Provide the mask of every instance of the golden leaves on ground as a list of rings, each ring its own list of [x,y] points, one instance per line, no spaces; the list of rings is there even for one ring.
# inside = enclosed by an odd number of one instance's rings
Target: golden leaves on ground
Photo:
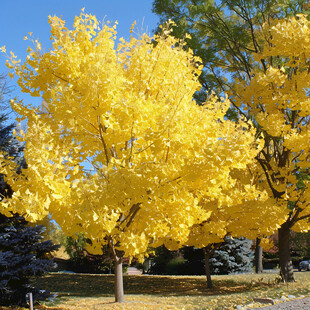
[[[112,297],[113,287],[113,275],[63,274],[52,274],[40,279],[38,283],[42,288],[51,290],[53,292],[58,292],[60,298],[57,302],[58,309],[81,309],[82,305],[86,309],[131,309],[135,307],[138,309],[157,309],[154,307],[166,309],[235,309],[237,305],[246,306],[253,303],[253,298],[262,297],[268,297],[274,299],[279,299],[283,296],[293,295],[298,296],[309,296],[310,292],[309,287],[310,276],[308,272],[296,273],[296,282],[289,284],[280,284],[276,282],[277,273],[263,274],[258,275],[254,274],[240,275],[214,276],[214,290],[209,290],[205,288],[205,277],[199,276],[125,276],[124,279],[127,292],[126,303],[122,304],[115,304]],[[56,303],[50,305],[56,307]],[[256,304],[257,308],[261,305]]]

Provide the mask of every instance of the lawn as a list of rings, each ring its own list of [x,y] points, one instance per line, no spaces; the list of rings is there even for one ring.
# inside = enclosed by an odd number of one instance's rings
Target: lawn
[[[73,274],[53,273],[41,278],[37,282],[41,289],[47,289],[58,294],[58,298],[53,302],[46,303],[41,309],[131,309],[137,310],[142,309],[236,309],[237,305],[247,305],[252,303],[252,307],[261,305],[253,303],[253,297],[269,297],[275,299],[279,299],[284,296],[293,295],[297,297],[310,295],[310,272],[295,272],[296,282],[291,284],[279,284],[277,274],[246,275],[214,276],[214,290],[206,289],[205,277],[199,276],[124,276],[124,285],[127,303],[119,305],[114,303],[113,290],[113,275]]]

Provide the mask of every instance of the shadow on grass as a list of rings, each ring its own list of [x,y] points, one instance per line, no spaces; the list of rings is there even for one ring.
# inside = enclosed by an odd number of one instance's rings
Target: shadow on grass
[[[241,281],[214,279],[214,289],[211,290],[206,288],[205,277],[183,277],[161,276],[124,276],[124,286],[125,294],[143,294],[150,295],[173,296],[198,295],[211,295],[230,294],[256,290],[266,287],[274,286],[274,284],[257,281]],[[71,274],[55,273],[42,277],[37,280],[37,284],[41,289],[45,289],[52,292],[56,292],[61,296],[90,297],[109,296],[113,295],[114,289],[114,275]]]

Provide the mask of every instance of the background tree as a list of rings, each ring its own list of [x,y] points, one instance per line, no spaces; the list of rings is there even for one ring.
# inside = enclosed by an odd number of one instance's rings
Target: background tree
[[[154,256],[150,258],[151,262],[149,272],[150,274],[161,275],[173,274],[174,275],[182,275],[184,270],[184,266],[185,260],[183,257],[182,253],[178,250],[179,251],[169,251],[166,247],[162,246],[161,246],[155,249],[155,251]]]
[[[24,164],[22,154],[23,146],[15,137],[12,133],[12,131],[15,126],[13,123],[9,124],[9,116],[12,111],[10,106],[8,97],[12,90],[9,86],[4,75],[0,76],[0,111],[2,112],[0,115],[0,150],[6,154],[6,157],[10,157],[21,165]],[[11,190],[7,183],[4,180],[4,176],[0,173],[0,200],[5,197],[11,194]]]
[[[108,247],[106,246],[102,248],[102,254],[96,255],[89,253],[86,249],[87,245],[90,241],[85,238],[84,234],[81,233],[77,235],[65,237],[63,243],[64,244],[66,253],[68,254],[70,258],[68,262],[68,266],[69,270],[80,273],[114,273],[113,265],[113,261],[111,253]]]
[[[235,106],[234,100],[237,96],[233,91],[236,77],[240,80],[251,79],[254,62],[253,55],[261,50],[264,41],[256,34],[265,22],[277,17],[281,17],[297,13],[304,10],[304,1],[277,1],[253,0],[249,1],[237,0],[211,1],[207,0],[186,1],[154,0],[153,5],[153,12],[160,16],[160,24],[171,18],[176,24],[173,28],[173,35],[181,39],[188,32],[192,37],[186,39],[187,44],[185,48],[190,47],[201,59],[204,68],[199,80],[204,87],[194,95],[199,102],[203,102],[207,95],[207,91],[212,90],[219,95],[229,90],[233,105],[227,112],[226,116],[231,119],[238,119],[240,114],[250,118],[246,111],[242,110]],[[259,259],[256,263],[256,269],[259,270],[263,260]],[[205,252],[209,256],[214,249],[211,245],[210,251]],[[264,237],[263,231],[258,237]],[[222,238],[227,234],[223,233]]]
[[[272,107],[270,99],[273,83],[278,83],[277,90],[282,87],[280,80],[271,82],[271,68],[282,69],[287,75],[287,84],[291,83],[292,72],[295,77],[302,71],[306,73],[305,64],[302,70],[294,64],[290,71],[284,63],[291,65],[287,60],[283,59],[282,47],[286,50],[284,38],[293,37],[293,31],[299,32],[298,27],[293,27],[285,33],[278,30],[278,45],[277,55],[268,53],[268,57],[256,56],[264,50],[263,55],[269,45],[275,42],[271,34],[267,29],[273,29],[276,20],[286,18],[302,12],[307,13],[309,9],[308,1],[235,1],[231,0],[223,1],[154,1],[154,12],[161,15],[162,19],[171,18],[179,25],[174,28],[174,34],[179,37],[184,31],[192,34],[192,40],[188,40],[188,46],[193,48],[194,52],[203,59],[204,70],[205,74],[200,77],[205,89],[213,89],[219,93],[227,91],[234,106],[240,114],[254,121],[258,130],[258,135],[263,131],[265,142],[265,148],[257,158],[260,168],[250,169],[264,178],[265,188],[282,210],[281,217],[277,219],[283,225],[279,231],[279,243],[281,274],[284,281],[293,281],[292,267],[289,256],[289,231],[298,221],[306,218],[307,214],[300,216],[306,204],[296,208],[295,202],[285,198],[287,190],[295,187],[295,193],[300,192],[301,188],[307,188],[302,178],[307,179],[308,171],[296,167],[296,163],[289,160],[289,154],[297,156],[294,161],[303,153],[305,157],[302,156],[305,165],[307,149],[292,150],[293,146],[288,147],[284,141],[292,139],[292,131],[273,131],[274,121],[267,131],[267,122],[271,121],[271,117],[278,118],[278,126],[283,126],[283,121],[296,130],[300,138],[303,137],[301,126],[307,125],[307,110],[301,111],[287,103],[277,103],[273,95],[274,104],[278,105],[279,113],[275,113],[275,106],[272,111],[266,110],[266,106]],[[261,92],[267,84],[270,88],[270,93],[259,98],[255,107],[242,99],[243,87],[256,83],[251,80],[257,80],[257,69],[266,72],[260,75]],[[270,165],[271,160],[277,165],[276,171],[287,169],[290,164],[295,167],[289,174],[295,176],[299,181],[294,183],[283,177],[275,178],[274,166]],[[301,89],[294,88],[296,93],[290,92],[288,87],[284,87],[287,98],[292,95],[293,102],[298,96],[301,100],[307,100],[305,95]],[[273,182],[280,182],[282,187],[279,191],[275,189]],[[302,57],[291,51],[290,55],[286,52],[285,57]],[[255,88],[250,86],[249,91],[256,92]],[[286,208],[287,216],[282,218]],[[261,232],[257,237],[265,237]],[[270,101],[265,103],[262,98]],[[231,112],[226,115],[231,118]],[[271,152],[272,147],[277,151]],[[246,91],[250,98],[250,93]],[[300,122],[297,127],[296,122]]]
[[[163,244],[170,249],[178,248],[187,241],[192,226],[206,221],[212,212],[206,204],[200,204],[201,198],[213,200],[236,183],[230,173],[232,169],[245,170],[257,154],[261,146],[255,140],[253,128],[241,119],[237,122],[227,121],[224,116],[230,104],[227,100],[210,97],[204,106],[199,107],[192,99],[194,92],[201,87],[198,79],[200,68],[191,50],[186,51],[181,47],[186,43],[172,38],[168,29],[163,29],[163,34],[151,38],[145,35],[137,39],[133,37],[126,43],[123,38],[115,51],[115,26],[100,25],[94,16],[82,13],[75,21],[73,30],[67,30],[64,21],[56,17],[50,17],[53,47],[49,52],[42,54],[39,42],[34,49],[30,49],[29,56],[24,64],[19,64],[14,54],[8,57],[8,67],[15,70],[21,90],[35,96],[42,96],[45,102],[45,113],[17,102],[12,102],[13,107],[28,123],[27,133],[20,133],[20,139],[28,142],[24,153],[29,167],[16,176],[14,167],[2,159],[2,168],[12,185],[14,192],[12,198],[1,203],[4,211],[25,212],[28,219],[36,221],[49,213],[69,236],[81,232],[93,242],[89,249],[101,254],[103,245],[109,245],[114,256],[116,282],[115,291],[116,301],[124,301],[122,282],[122,261],[125,256],[142,258],[149,246],[156,248]]]
[[[204,98],[203,92],[210,90],[220,93],[229,90],[233,87],[235,78],[242,79],[246,78],[250,80],[254,64],[253,54],[260,52],[264,43],[264,39],[256,35],[261,30],[264,23],[269,22],[276,18],[282,18],[288,16],[292,16],[302,12],[307,12],[309,8],[307,0],[251,0],[247,1],[243,0],[220,0],[222,1],[206,0],[185,1],[179,0],[155,0],[153,3],[153,12],[160,16],[160,25],[169,19],[175,22],[175,26],[172,34],[178,38],[183,38],[186,34],[190,34],[191,38],[186,38],[187,46],[193,50],[195,55],[200,57],[204,67],[203,72],[200,76],[200,80],[203,87],[201,94],[197,94],[198,98]]]
[[[12,305],[26,305],[25,294],[33,291],[35,300],[45,299],[48,295],[40,292],[37,288],[33,287],[30,282],[33,276],[41,275],[50,269],[54,264],[49,258],[49,253],[59,248],[49,241],[41,242],[42,234],[44,230],[43,226],[39,226],[31,227],[23,217],[16,214],[10,214],[6,216],[0,213],[0,304],[5,306]],[[0,108],[2,112],[0,116],[0,148],[7,160],[15,162],[18,174],[22,168],[26,168],[25,162],[23,156],[23,144],[17,140],[12,131],[15,126],[14,124],[9,124],[9,115],[12,111],[9,102],[8,98],[12,90],[6,82],[5,76],[0,76]],[[0,201],[12,195],[12,190],[8,183],[4,181],[4,175],[0,174]]]
[[[265,45],[264,49],[256,58],[257,62],[266,65],[254,70],[254,76],[248,85],[246,90],[241,90],[241,84],[236,88],[240,98],[240,105],[244,104],[251,115],[255,117],[265,137],[265,147],[260,153],[257,159],[264,173],[264,181],[270,190],[270,195],[277,199],[277,203],[280,208],[286,209],[288,214],[279,231],[279,250],[281,274],[285,281],[294,281],[290,256],[289,243],[290,228],[300,232],[309,230],[309,175],[309,95],[307,91],[308,87],[308,51],[304,44],[309,38],[309,23],[305,15],[298,15],[295,17],[273,21],[271,25],[265,25],[262,35],[267,33],[270,37],[269,44]]]
[[[226,237],[224,242],[219,248],[215,250],[213,255],[210,260],[211,270],[212,274],[224,274],[245,273],[249,273],[253,271],[253,262],[254,254],[252,248],[252,241],[244,238],[234,238]]]
[[[214,250],[214,254],[210,258],[210,274],[221,274],[244,273],[252,272],[254,252],[252,248],[252,241],[242,238],[234,238],[227,237],[223,243],[218,245]],[[156,249],[154,258],[151,258],[151,264],[150,273],[155,274],[195,275],[200,275],[204,274],[205,257],[203,249],[199,249],[192,247],[184,247],[177,251],[168,251],[165,247],[160,247]]]
[[[57,250],[59,246],[53,245],[51,241],[41,241],[44,227],[39,225],[33,227],[28,225],[27,221],[21,216],[14,214],[10,218],[0,214],[0,304],[4,306],[18,305],[22,306],[26,306],[26,294],[33,291],[33,296],[35,301],[46,299],[48,293],[41,292],[31,284],[31,280],[34,276],[38,276],[42,275],[51,269],[55,265],[51,259],[50,253]]]
[[[294,254],[295,258],[296,258],[300,261],[301,260],[309,260],[310,258],[310,233],[309,231],[305,233],[294,233],[291,237],[291,250]]]

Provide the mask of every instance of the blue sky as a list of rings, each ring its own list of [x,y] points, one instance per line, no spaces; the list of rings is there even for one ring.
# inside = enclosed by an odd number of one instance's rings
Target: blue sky
[[[143,28],[144,32],[151,33],[158,23],[159,19],[156,15],[152,13],[152,0],[51,0],[6,0],[1,1],[0,20],[0,46],[6,45],[7,51],[13,51],[18,58],[22,60],[26,58],[26,51],[31,42],[22,40],[29,31],[33,33],[33,38],[38,39],[42,44],[42,48],[46,50],[50,47],[50,28],[48,22],[48,15],[54,15],[61,16],[66,22],[67,28],[72,28],[73,21],[75,16],[80,14],[82,8],[85,7],[85,13],[90,13],[96,16],[98,20],[118,21],[117,29],[119,38],[123,36],[126,40],[130,35],[129,30],[133,22],[137,21],[137,29],[141,30],[143,23]],[[38,99],[31,98],[21,93],[16,86],[14,93],[14,95],[28,103],[34,102],[38,103]],[[5,66],[5,59],[0,53],[0,73],[4,74],[9,72]],[[16,85],[16,80],[9,82],[12,86]]]

